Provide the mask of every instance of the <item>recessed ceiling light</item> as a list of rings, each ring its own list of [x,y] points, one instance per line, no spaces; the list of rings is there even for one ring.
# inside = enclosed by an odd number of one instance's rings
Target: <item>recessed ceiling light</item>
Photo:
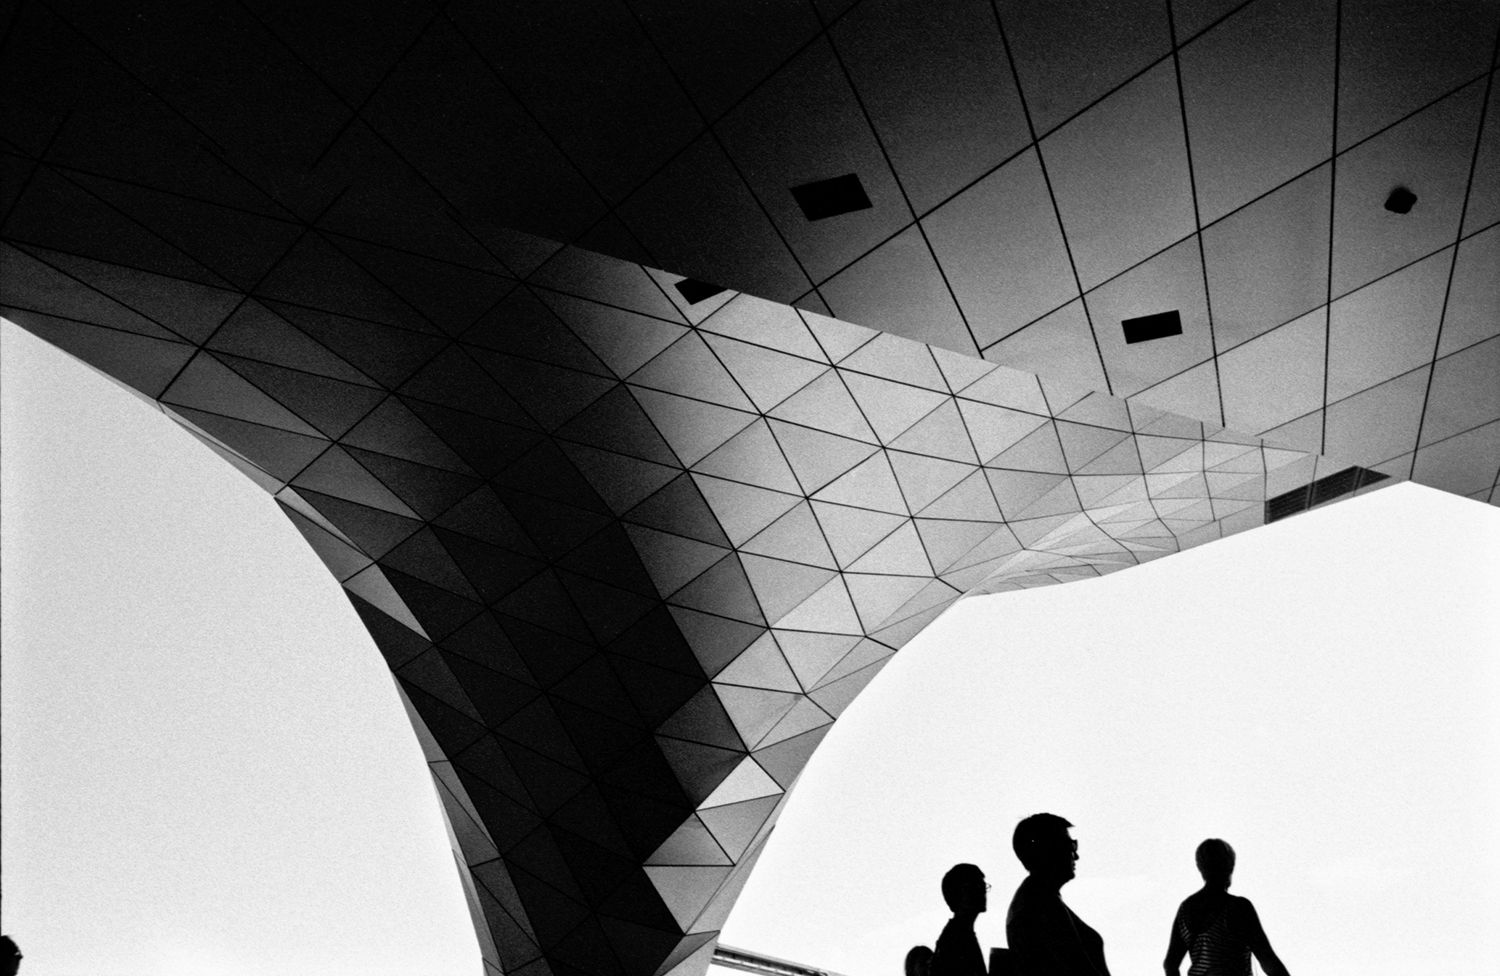
[[[1411,210],[1418,197],[1406,186],[1397,186],[1390,193],[1384,204],[1385,209],[1391,212],[1399,214],[1406,214]]]

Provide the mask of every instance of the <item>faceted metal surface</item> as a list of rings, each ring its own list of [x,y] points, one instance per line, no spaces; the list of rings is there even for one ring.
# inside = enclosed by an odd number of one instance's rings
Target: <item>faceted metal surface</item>
[[[898,0],[719,5],[600,0],[553,12],[518,3],[363,4],[358,14],[257,0],[208,10],[73,2],[23,3],[8,33],[0,82],[7,94],[5,236],[139,265],[149,255],[201,280],[253,286],[308,225],[478,269],[509,261],[494,229],[515,228],[1213,422],[1488,502],[1500,468],[1500,292],[1500,100],[1493,91],[1500,8],[1487,0],[1342,4],[1327,0],[1030,3],[956,0],[914,5]],[[794,196],[797,188],[854,176],[871,207],[811,221]],[[1122,320],[1179,310],[1185,332],[1171,341],[1126,344]],[[1397,185],[1418,197],[1409,214],[1383,207]],[[57,237],[70,221],[83,221],[85,239]]]
[[[392,668],[445,806],[488,972],[696,974],[798,774],[827,728],[893,653],[958,597],[1092,577],[1261,524],[1266,500],[1356,465],[1491,502],[1500,468],[1500,137],[1493,81],[1500,8],[1488,3],[1207,2],[1075,4],[839,2],[731,6],[628,3],[285,5],[255,1],[230,6],[21,3],[3,42],[0,294],[6,315],[146,397],[271,493],[341,582]],[[1173,312],[1182,333],[1128,343],[1121,322]],[[1398,183],[1418,197],[1408,214],[1382,206]],[[844,188],[809,212],[794,189]]]
[[[1266,500],[1347,466],[1185,418],[729,290],[690,305],[673,275],[513,233],[506,243],[540,261],[526,277],[471,272],[468,287],[419,315],[353,261],[414,274],[415,257],[310,230],[251,295],[24,245],[3,245],[8,317],[136,391],[271,493],[341,583],[391,667],[443,801],[487,965],[506,972],[660,973],[700,969],[797,776],[833,722],[900,647],[958,598],[1096,577],[1263,523]]]

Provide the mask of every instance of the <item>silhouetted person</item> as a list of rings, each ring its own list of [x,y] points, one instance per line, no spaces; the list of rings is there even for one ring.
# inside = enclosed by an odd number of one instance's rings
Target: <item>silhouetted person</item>
[[[931,965],[934,954],[932,949],[924,945],[912,947],[905,959],[904,968],[905,976],[931,976]]]
[[[19,971],[22,954],[16,942],[8,936],[0,936],[0,976],[15,976]]]
[[[990,887],[985,881],[982,871],[975,865],[964,863],[956,865],[945,874],[941,883],[943,897],[954,914],[938,938],[930,967],[930,976],[986,976],[986,965],[974,932],[974,924],[979,914],[987,910],[987,893]]]
[[[1060,888],[1075,877],[1078,844],[1067,832],[1072,825],[1063,818],[1043,812],[1023,819],[1013,833],[1013,849],[1029,873],[1012,898],[1006,922],[1007,939],[1016,971],[1024,976],[1108,976],[1101,937],[1066,906],[1060,896]]]
[[[1228,894],[1235,862],[1235,853],[1226,841],[1208,838],[1198,846],[1195,858],[1205,886],[1182,903],[1174,920],[1164,966],[1167,976],[1179,976],[1179,966],[1185,954],[1191,954],[1190,976],[1250,976],[1252,952],[1268,976],[1288,976],[1287,970],[1271,948],[1254,908],[1249,899]]]

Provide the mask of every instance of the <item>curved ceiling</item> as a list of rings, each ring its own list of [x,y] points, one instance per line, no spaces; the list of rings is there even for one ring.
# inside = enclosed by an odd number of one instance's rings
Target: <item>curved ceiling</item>
[[[17,321],[144,393],[275,495],[348,590],[398,677],[454,827],[487,964],[507,971],[661,973],[698,969],[793,780],[825,728],[893,651],[960,594],[1092,576],[1266,521],[1287,492],[1304,506],[1405,477],[1490,502],[1500,467],[1500,135],[1492,89],[1500,9],[1492,4],[1160,3],[862,3],[495,5],[458,0],[336,12],[257,3],[173,8],[57,2],[22,5],[3,47],[5,301]]]
[[[160,207],[142,187],[171,188],[177,241],[190,247],[196,229],[234,219],[247,240],[214,271],[244,279],[280,250],[279,222],[306,223],[470,264],[502,257],[491,228],[516,228],[1129,398],[1486,500],[1500,462],[1496,444],[1497,299],[1493,284],[1500,215],[1500,134],[1491,87],[1498,9],[1482,0],[1442,4],[1302,2],[944,3],[917,15],[895,0],[717,5],[594,3],[586,10],[466,2],[343,13],[251,4],[209,12],[61,3],[23,6],[6,46],[12,164],[23,184],[35,158],[86,178],[113,177],[94,191],[127,214]],[[853,174],[869,207],[809,221],[791,188]],[[24,237],[33,220],[56,225],[67,191],[31,186],[5,233]],[[1129,345],[1119,322],[1175,309],[1181,336]],[[1398,185],[1417,197],[1405,215],[1383,207]]]

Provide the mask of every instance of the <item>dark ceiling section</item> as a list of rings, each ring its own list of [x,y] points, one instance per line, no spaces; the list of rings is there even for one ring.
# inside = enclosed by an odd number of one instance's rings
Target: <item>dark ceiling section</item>
[[[1488,358],[1496,302],[1487,289],[1500,187],[1492,76],[1500,8],[1483,0],[1437,4],[1280,0],[1045,4],[949,0],[914,15],[901,0],[709,6],[602,0],[563,11],[463,0],[443,5],[389,4],[356,17],[266,2],[170,11],[109,4],[23,3],[5,53],[11,111],[9,167],[29,198],[12,221],[80,206],[79,193],[105,199],[122,219],[171,207],[178,276],[250,288],[305,224],[495,272],[528,270],[499,231],[510,227],[1040,373],[1470,494],[1483,478],[1420,462],[1425,414],[1467,394],[1450,384]],[[1349,318],[1383,288],[1416,295],[1429,275],[1453,279],[1446,298],[1355,326]],[[1130,345],[1112,323],[1179,307],[1182,342]],[[810,220],[793,191],[857,173],[861,197]],[[1300,350],[1274,398],[1257,392],[1289,349]],[[1399,220],[1381,204],[1399,184],[1422,200]],[[49,168],[32,180],[30,165],[46,149]]]

